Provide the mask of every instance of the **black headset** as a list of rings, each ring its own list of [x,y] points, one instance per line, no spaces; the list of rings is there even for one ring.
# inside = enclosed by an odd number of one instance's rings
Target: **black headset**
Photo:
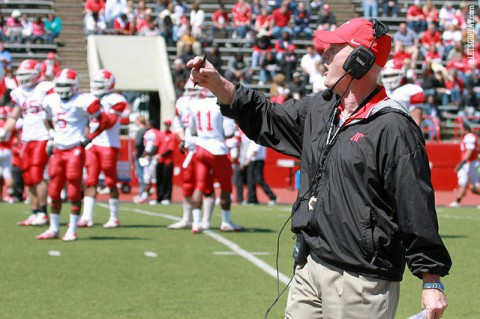
[[[368,49],[362,45],[358,45],[350,54],[345,61],[343,65],[343,69],[355,79],[360,79],[370,70],[374,63],[376,59],[375,54],[371,50],[375,40],[388,33],[389,31],[389,27],[380,21],[376,19],[371,19],[373,26],[374,39],[372,41]]]

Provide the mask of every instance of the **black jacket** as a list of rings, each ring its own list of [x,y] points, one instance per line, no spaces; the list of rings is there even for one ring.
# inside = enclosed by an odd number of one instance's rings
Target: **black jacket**
[[[258,143],[272,148],[282,153],[301,159],[301,187],[292,211],[292,232],[304,234],[313,259],[318,258],[346,270],[387,280],[401,281],[406,261],[413,274],[419,277],[426,272],[443,276],[447,274],[451,266],[451,259],[438,233],[438,226],[434,202],[434,194],[430,179],[430,170],[422,133],[405,111],[385,112],[381,102],[365,114],[361,108],[362,116],[342,128],[325,162],[325,169],[319,182],[313,183],[326,141],[330,117],[335,98],[328,102],[319,94],[308,96],[300,101],[290,100],[281,105],[273,104],[261,94],[237,84],[233,104],[221,106],[222,113],[226,116],[236,119],[247,136]],[[310,211],[307,205],[314,188],[318,199],[314,210]],[[380,91],[371,101],[380,101],[386,97],[383,87],[379,87]]]

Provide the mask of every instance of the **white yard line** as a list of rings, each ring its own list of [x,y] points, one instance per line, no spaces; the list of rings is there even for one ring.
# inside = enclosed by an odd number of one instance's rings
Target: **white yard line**
[[[262,270],[271,276],[277,279],[277,273],[275,268],[269,265],[252,254],[242,248],[237,244],[214,232],[207,230],[202,233],[212,238],[230,249],[237,254],[249,261]],[[121,210],[125,210],[133,212],[150,216],[160,217],[174,221],[178,221],[181,219],[175,216],[163,213],[158,213],[152,212],[145,210],[133,208],[123,208],[122,206]],[[286,285],[290,280],[290,278],[283,274],[279,272],[279,280]],[[98,203],[97,205],[104,208],[108,209],[108,204]]]

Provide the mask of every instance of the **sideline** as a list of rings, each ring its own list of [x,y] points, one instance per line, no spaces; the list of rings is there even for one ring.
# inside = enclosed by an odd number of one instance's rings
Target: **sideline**
[[[244,258],[271,276],[276,279],[277,275],[276,269],[253,255],[241,247],[237,244],[214,232],[207,230],[202,233],[208,236],[213,239],[227,247],[240,256]],[[163,213],[157,213],[145,210],[134,208],[126,208],[120,207],[120,210],[129,211],[140,214],[157,217],[161,217],[169,220],[176,221],[180,221],[180,218],[176,217],[176,216]],[[283,274],[279,272],[279,279],[283,284],[287,285],[291,279]],[[108,209],[108,204],[101,203],[97,203],[97,205],[103,208]]]

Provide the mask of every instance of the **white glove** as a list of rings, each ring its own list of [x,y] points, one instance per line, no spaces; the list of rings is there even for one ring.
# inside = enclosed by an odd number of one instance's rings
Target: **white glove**
[[[144,167],[148,165],[149,164],[149,160],[146,158],[142,157],[137,161],[139,161],[139,165],[142,167]]]

